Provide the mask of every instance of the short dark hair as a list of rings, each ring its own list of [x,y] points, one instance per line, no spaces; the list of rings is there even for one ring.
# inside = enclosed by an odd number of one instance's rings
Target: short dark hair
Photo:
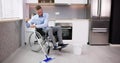
[[[43,8],[39,5],[38,5],[34,8],[37,10],[41,9]]]

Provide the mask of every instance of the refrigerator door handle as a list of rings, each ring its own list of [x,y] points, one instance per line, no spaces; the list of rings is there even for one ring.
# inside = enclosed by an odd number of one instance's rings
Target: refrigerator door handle
[[[97,16],[99,16],[99,0],[98,0],[97,5],[98,5],[97,10]]]
[[[98,0],[98,4],[97,11],[97,16],[100,17],[101,15],[101,0]]]

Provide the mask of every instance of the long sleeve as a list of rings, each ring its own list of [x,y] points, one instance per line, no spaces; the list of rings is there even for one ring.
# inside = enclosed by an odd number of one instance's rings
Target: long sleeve
[[[36,25],[36,28],[44,28],[48,26],[48,14],[45,14],[44,22],[45,23]]]

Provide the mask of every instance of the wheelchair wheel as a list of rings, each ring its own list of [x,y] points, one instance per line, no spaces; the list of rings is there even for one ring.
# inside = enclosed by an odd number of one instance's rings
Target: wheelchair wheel
[[[46,47],[46,45],[45,45],[45,41],[43,40],[43,38],[40,33],[36,31],[31,33],[31,35],[29,36],[29,44],[32,51],[34,51],[34,52],[39,52],[41,49],[40,43],[41,43],[41,44],[43,47]],[[37,40],[39,39],[40,41]],[[41,42],[39,43],[39,42]]]

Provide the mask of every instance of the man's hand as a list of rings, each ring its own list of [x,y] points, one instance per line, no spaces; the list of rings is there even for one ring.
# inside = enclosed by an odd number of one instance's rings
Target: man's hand
[[[36,25],[31,25],[30,28],[36,28]]]

